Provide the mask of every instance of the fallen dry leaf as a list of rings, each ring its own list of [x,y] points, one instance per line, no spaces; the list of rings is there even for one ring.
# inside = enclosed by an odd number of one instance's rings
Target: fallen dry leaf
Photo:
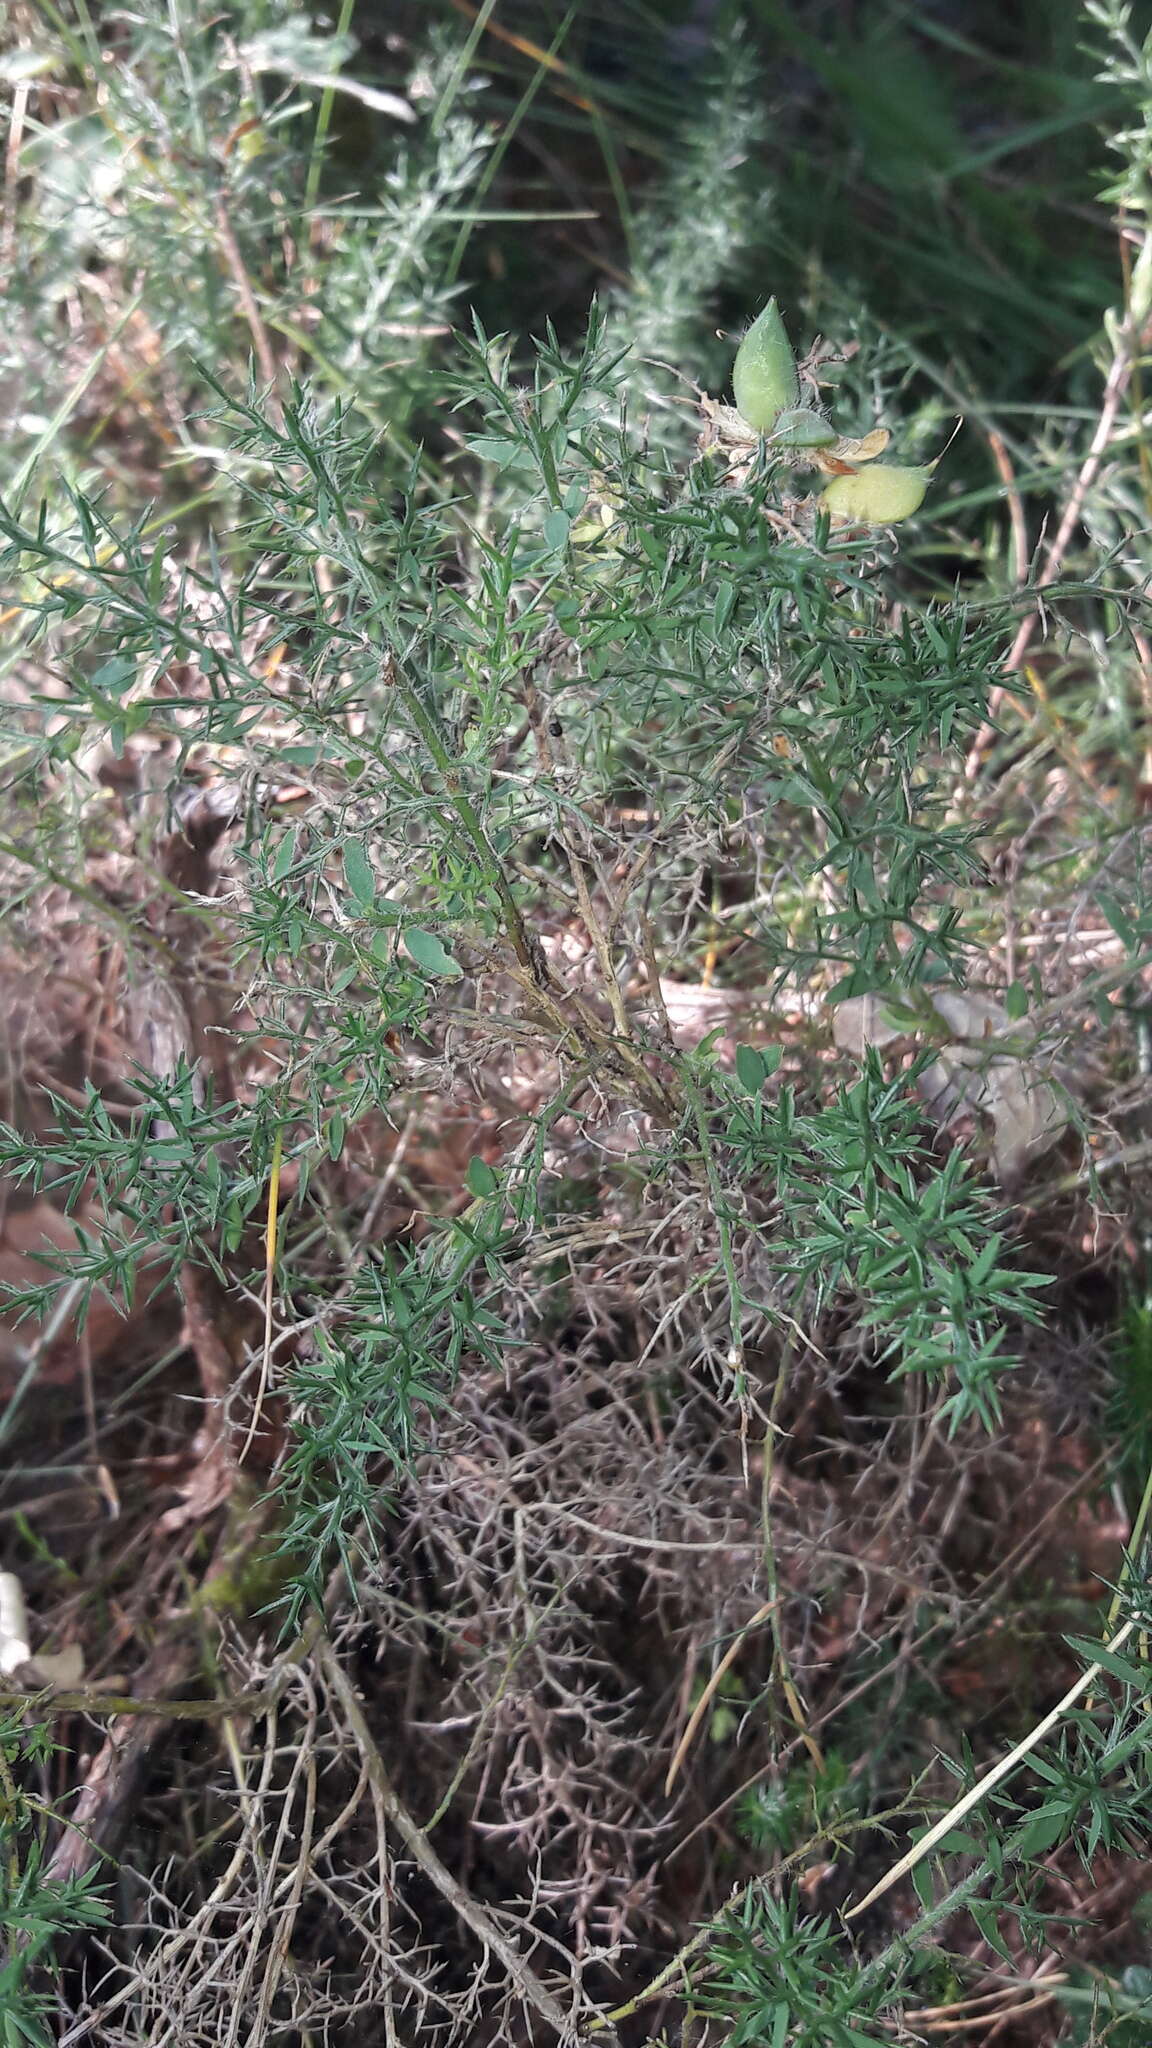
[[[39,1653],[24,1662],[16,1674],[19,1682],[31,1691],[72,1691],[82,1683],[85,1668],[83,1652],[79,1644],[71,1644],[56,1653]]]
[[[1010,1038],[1014,1028],[1006,1010],[990,997],[957,988],[937,988],[924,995],[950,1036],[919,1080],[920,1092],[941,1128],[967,1113],[981,1113],[992,1121],[992,1167],[1002,1185],[1017,1183],[1027,1165],[1055,1144],[1069,1125],[1065,1093],[1053,1083],[1049,1061],[994,1048]],[[911,1043],[929,1034],[900,999],[873,993],[838,1005],[832,1030],[838,1048],[860,1058],[869,1045],[881,1050],[905,1039]]]
[[[57,1652],[31,1652],[28,1616],[21,1582],[14,1573],[0,1573],[0,1677],[9,1678],[29,1690],[68,1690],[76,1687],[84,1676],[84,1655],[79,1645],[71,1644]]]

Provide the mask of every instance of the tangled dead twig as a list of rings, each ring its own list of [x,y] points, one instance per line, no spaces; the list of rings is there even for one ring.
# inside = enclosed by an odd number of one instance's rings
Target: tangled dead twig
[[[499,1958],[525,2003],[549,2023],[563,2041],[579,2041],[584,2030],[578,2007],[566,2011],[504,1934],[489,1913],[459,1884],[396,1794],[353,1689],[329,1641],[322,1636],[315,1651],[356,1741],[370,1778],[388,1818],[425,1874],[483,1945]],[[616,2038],[611,2030],[598,2036],[612,2048]]]

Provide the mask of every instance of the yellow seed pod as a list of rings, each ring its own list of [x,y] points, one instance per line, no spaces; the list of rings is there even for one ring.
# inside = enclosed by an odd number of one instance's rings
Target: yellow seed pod
[[[757,433],[769,432],[781,411],[798,406],[800,391],[797,368],[774,297],[758,317],[740,344],[733,367],[733,391],[737,410],[748,425]]]
[[[837,523],[891,525],[906,519],[918,510],[924,498],[935,464],[912,467],[874,461],[864,470],[835,477],[822,491],[820,501]]]
[[[242,162],[251,162],[264,153],[267,147],[267,141],[262,127],[258,123],[246,127],[238,141],[238,154]]]

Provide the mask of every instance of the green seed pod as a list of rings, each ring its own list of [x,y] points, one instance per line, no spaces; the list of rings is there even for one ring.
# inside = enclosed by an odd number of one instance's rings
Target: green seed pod
[[[935,465],[908,467],[873,461],[867,468],[855,473],[836,476],[823,490],[820,501],[839,523],[890,525],[902,521],[917,511],[922,502]]]
[[[736,408],[749,426],[758,433],[768,432],[782,410],[797,407],[800,393],[796,365],[774,297],[748,331],[738,349],[733,368],[733,386]]]
[[[836,431],[825,417],[813,409],[800,407],[786,409],[778,414],[771,429],[771,438],[774,444],[797,449],[808,449],[828,446],[837,439]]]

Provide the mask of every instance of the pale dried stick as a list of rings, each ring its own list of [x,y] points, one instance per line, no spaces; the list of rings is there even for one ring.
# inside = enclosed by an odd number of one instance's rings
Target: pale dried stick
[[[1022,1761],[1059,1722],[1068,1709],[1095,1683],[1105,1666],[1095,1661],[1029,1734],[991,1768],[933,1826],[844,1917],[848,1920],[855,1918],[919,1863],[1000,1782]],[[1134,1618],[1126,1623],[1106,1646],[1109,1655],[1117,1651],[1138,1625]]]
[[[740,1651],[747,1635],[771,1615],[778,1602],[773,1600],[763,1604],[749,1621],[740,1629],[707,1683],[690,1717],[671,1761],[665,1782],[665,1794],[670,1795],[684,1758],[717,1691]]]
[[[1137,363],[1146,321],[1133,319],[1130,309],[1115,331],[1114,352],[1093,437],[1052,541],[1048,545],[1033,588],[1038,594],[1057,579],[1088,494],[1095,482],[1112,439],[1113,429]],[[989,698],[989,717],[976,736],[966,762],[965,775],[970,782],[978,772],[983,754],[994,733],[992,722],[1006,693],[1001,685]],[[1037,605],[1022,620],[1005,666],[1014,670],[1021,670],[1041,613]]]

